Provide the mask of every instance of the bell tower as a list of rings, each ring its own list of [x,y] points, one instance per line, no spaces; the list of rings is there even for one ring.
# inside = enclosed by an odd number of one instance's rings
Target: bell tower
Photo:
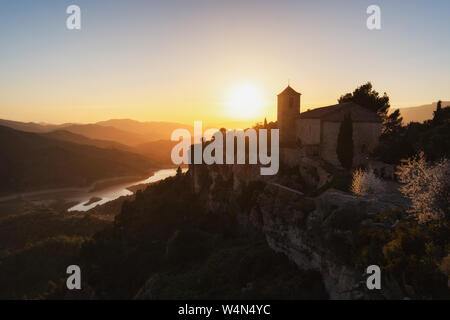
[[[295,147],[296,141],[296,119],[300,112],[300,100],[301,94],[297,92],[291,87],[289,86],[278,95],[278,102],[277,119],[280,137],[280,147]]]

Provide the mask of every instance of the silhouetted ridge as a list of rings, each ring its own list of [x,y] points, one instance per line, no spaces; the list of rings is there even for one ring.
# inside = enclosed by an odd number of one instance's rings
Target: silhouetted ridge
[[[0,160],[0,194],[7,194],[16,192],[29,191],[51,188],[86,186],[97,180],[122,176],[141,176],[147,173],[153,165],[148,159],[142,156],[128,152],[72,143],[65,141],[50,139],[37,134],[19,131],[6,127],[0,126],[0,146],[2,153]]]

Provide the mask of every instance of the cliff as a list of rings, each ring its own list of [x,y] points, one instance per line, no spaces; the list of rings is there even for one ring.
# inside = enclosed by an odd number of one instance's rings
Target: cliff
[[[388,229],[398,222],[386,221],[382,223],[375,222],[376,213],[405,206],[405,203],[396,198],[385,195],[369,198],[360,198],[347,193],[332,189],[315,197],[308,197],[303,194],[308,185],[305,181],[296,188],[294,182],[305,168],[282,173],[278,177],[263,178],[256,173],[257,168],[243,165],[229,166],[197,166],[190,173],[196,184],[195,188],[207,209],[217,214],[235,214],[244,232],[262,231],[270,247],[274,250],[285,255],[302,269],[319,271],[323,278],[324,284],[331,299],[403,298],[407,295],[394,280],[384,284],[382,292],[373,293],[366,289],[366,265],[360,264],[357,253],[359,231],[366,226]]]

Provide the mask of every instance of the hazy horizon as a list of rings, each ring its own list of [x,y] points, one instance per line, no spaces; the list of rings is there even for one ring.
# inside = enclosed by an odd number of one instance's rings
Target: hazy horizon
[[[115,120],[128,120],[135,121],[143,123],[177,123],[188,126],[192,126],[195,124],[192,122],[183,122],[175,120],[150,120],[136,119],[128,117],[120,118],[107,118],[90,121],[79,121],[49,122],[44,120],[42,121],[26,121],[19,119],[10,119],[0,116],[0,120],[12,121],[16,122],[29,123],[33,123],[43,125],[57,125],[57,126],[69,124],[81,124],[79,125],[94,124]],[[235,121],[217,122],[213,122],[205,123],[204,127],[209,128],[214,127],[218,128],[228,125],[229,128],[243,128],[247,126],[251,126],[257,123],[262,123],[265,117],[264,118],[247,121]],[[428,107],[432,105],[437,103],[437,101],[433,101],[428,104],[419,105],[415,105],[410,107],[399,107],[400,110],[404,109],[408,109]],[[201,121],[200,119],[193,121]],[[450,102],[450,101],[442,101],[445,102]],[[316,107],[320,108],[321,106]],[[446,104],[443,106],[447,106]]]

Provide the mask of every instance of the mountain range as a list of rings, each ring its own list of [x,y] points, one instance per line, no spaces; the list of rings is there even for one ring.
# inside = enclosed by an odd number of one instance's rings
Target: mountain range
[[[411,122],[423,122],[433,118],[433,112],[435,111],[437,106],[437,102],[432,102],[434,103],[414,107],[400,108],[400,111],[403,118],[403,123],[407,124]],[[442,107],[450,106],[450,101],[442,101]]]
[[[125,119],[116,119],[89,124],[81,124],[69,123],[57,125],[51,124],[46,124],[30,122],[29,123],[0,119],[0,125],[27,132],[44,133],[59,130],[63,130],[84,136],[91,139],[112,141],[131,146],[136,146],[143,143],[161,140],[170,140],[171,134],[174,130],[180,128],[189,130],[190,132],[194,131],[192,127],[184,124],[168,122],[140,122],[135,120]]]
[[[62,139],[54,139],[47,135],[20,131],[0,125],[0,147],[2,151],[2,157],[0,157],[0,194],[7,194],[19,192],[68,187],[81,187],[88,186],[94,182],[103,179],[130,176],[144,176],[157,166],[149,157],[107,146],[101,148],[96,146],[70,142]],[[60,137],[66,134],[57,133]]]
[[[143,122],[127,119],[116,119],[89,124],[66,123],[57,125],[53,124],[13,121],[0,119],[0,146],[6,154],[0,162],[2,166],[0,177],[3,181],[0,193],[8,193],[35,190],[42,188],[54,188],[85,185],[95,180],[117,176],[132,175],[141,175],[143,171],[153,168],[164,168],[173,166],[171,159],[171,150],[177,142],[170,141],[172,131],[179,128],[187,129],[192,133],[193,127],[182,124],[167,122]]]

